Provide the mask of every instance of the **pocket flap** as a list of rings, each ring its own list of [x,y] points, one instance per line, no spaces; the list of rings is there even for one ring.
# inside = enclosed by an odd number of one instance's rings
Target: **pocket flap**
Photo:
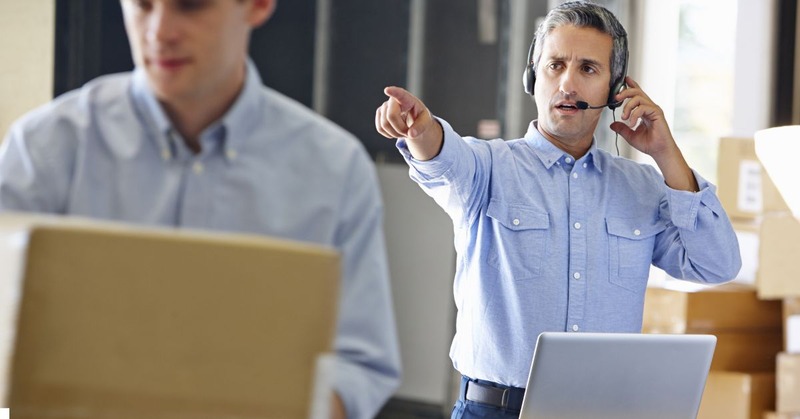
[[[610,235],[621,237],[632,240],[639,240],[651,237],[666,229],[664,222],[658,219],[631,218],[610,217],[606,219],[607,231]]]
[[[521,205],[510,205],[497,201],[490,201],[486,214],[493,219],[497,220],[501,224],[507,228],[513,230],[545,229],[549,229],[549,214],[534,208]]]

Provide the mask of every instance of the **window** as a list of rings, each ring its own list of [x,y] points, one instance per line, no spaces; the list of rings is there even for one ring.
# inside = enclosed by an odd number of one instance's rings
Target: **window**
[[[632,51],[638,60],[632,75],[639,80],[644,90],[664,111],[672,133],[690,166],[711,182],[717,183],[716,174],[718,139],[727,136],[752,137],[757,130],[769,127],[771,109],[774,1],[753,2],[746,0],[644,0],[636,18],[636,28]],[[634,151],[634,159],[653,162],[650,158]]]
[[[690,166],[715,183],[718,139],[732,132],[734,88],[734,54],[736,35],[736,3],[730,0],[706,0],[702,2],[681,0],[678,5],[679,9],[677,57],[674,110],[674,120],[671,126],[675,138]]]

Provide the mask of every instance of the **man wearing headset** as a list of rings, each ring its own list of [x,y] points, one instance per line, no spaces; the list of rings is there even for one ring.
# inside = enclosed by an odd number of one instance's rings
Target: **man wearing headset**
[[[551,10],[537,30],[525,72],[525,87],[537,104],[539,119],[532,122],[524,138],[507,141],[462,138],[444,121],[434,117],[422,102],[405,90],[391,86],[384,91],[390,97],[376,112],[376,129],[387,138],[398,138],[397,146],[410,167],[410,175],[449,214],[454,223],[457,258],[454,294],[458,310],[457,327],[450,353],[455,368],[463,374],[460,397],[453,410],[453,418],[518,417],[537,335],[545,331],[578,332],[641,332],[644,293],[651,263],[678,278],[716,284],[734,278],[741,264],[736,236],[715,194],[715,187],[689,168],[671,134],[662,111],[624,71],[627,59],[627,32],[607,9],[587,2],[569,2]],[[610,126],[633,147],[651,156],[661,170],[613,156],[598,148],[593,138],[603,107],[624,103],[620,121]]]
[[[331,399],[331,417],[372,418],[400,383],[400,364],[382,227],[382,205],[376,172],[362,144],[353,136],[303,106],[262,85],[257,69],[247,57],[250,32],[271,17],[277,0],[121,0],[122,10],[136,68],[133,72],[102,77],[26,115],[12,127],[0,150],[0,212],[9,210],[60,213],[135,223],[263,234],[335,247],[342,255],[342,277],[335,347],[337,355],[332,379],[336,394]]]

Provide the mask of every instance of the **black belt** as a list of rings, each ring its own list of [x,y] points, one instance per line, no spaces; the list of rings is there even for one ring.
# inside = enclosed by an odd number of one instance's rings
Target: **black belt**
[[[464,376],[462,378],[462,395],[467,400],[489,405],[503,409],[519,411],[521,407],[525,389],[505,386],[487,381],[471,379]]]

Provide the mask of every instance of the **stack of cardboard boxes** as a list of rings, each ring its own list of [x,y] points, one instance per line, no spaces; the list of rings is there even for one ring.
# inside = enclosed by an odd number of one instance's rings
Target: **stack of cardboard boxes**
[[[775,402],[775,357],[781,351],[782,343],[780,302],[759,300],[754,290],[749,287],[737,284],[729,284],[700,290],[678,283],[670,283],[671,288],[648,288],[643,321],[643,333],[672,333],[711,334],[717,336],[717,344],[698,418],[713,419],[721,418],[736,419],[760,418],[763,412],[773,410]]]
[[[733,283],[711,288],[647,289],[643,333],[706,333],[716,335],[718,340],[698,418],[761,419],[800,419],[800,271],[793,265],[793,259],[800,262],[800,221],[794,218],[756,156],[754,142],[752,138],[724,138],[720,140],[718,166],[718,195],[737,232],[743,263],[742,269]],[[679,281],[667,281],[665,286],[675,286]]]
[[[800,298],[793,296],[785,296],[783,300],[784,350],[778,355],[776,363],[776,409],[778,413],[774,413],[764,418],[777,419],[800,419]]]

